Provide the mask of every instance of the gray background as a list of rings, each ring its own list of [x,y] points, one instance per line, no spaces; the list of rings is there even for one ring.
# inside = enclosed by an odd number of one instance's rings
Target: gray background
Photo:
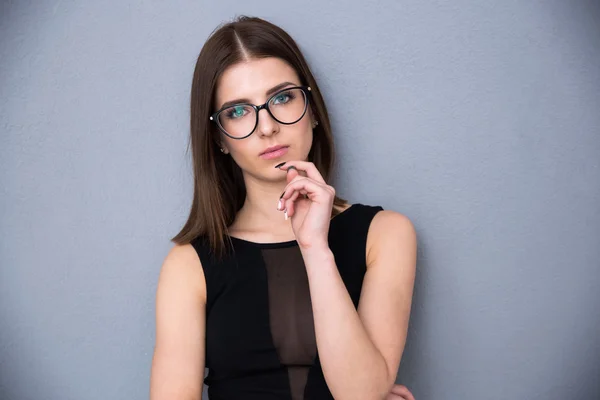
[[[592,399],[600,397],[600,313],[598,309],[600,275],[600,3],[591,1],[366,1],[356,2],[288,1],[138,2],[12,1],[1,3],[0,58],[0,398],[5,399],[146,399],[154,336],[154,295],[159,270],[174,235],[186,219],[192,191],[187,144],[190,82],[195,60],[204,41],[219,22],[244,13],[267,18],[287,29],[305,51],[328,102],[338,144],[339,166],[335,186],[349,201],[380,205],[407,214],[417,227],[420,244],[418,274],[409,337],[398,380],[411,388],[418,399]]]

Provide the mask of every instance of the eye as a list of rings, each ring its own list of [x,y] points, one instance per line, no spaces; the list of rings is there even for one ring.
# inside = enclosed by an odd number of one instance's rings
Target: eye
[[[226,118],[231,119],[237,119],[242,117],[248,113],[248,112],[245,107],[240,105],[241,106],[234,106],[224,111]]]
[[[293,94],[289,91],[285,92],[283,92],[278,94],[272,99],[271,103],[275,105],[283,104],[287,103],[291,100],[293,99]]]

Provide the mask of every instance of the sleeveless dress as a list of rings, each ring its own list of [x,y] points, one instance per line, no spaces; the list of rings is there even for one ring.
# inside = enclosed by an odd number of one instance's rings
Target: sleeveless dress
[[[314,400],[333,399],[323,375],[317,350],[308,278],[297,242],[257,243],[230,236],[234,248],[219,262],[214,258],[204,237],[200,237],[191,242],[200,257],[207,287],[205,364],[210,371],[204,381],[208,388],[209,400]],[[366,268],[366,243],[369,226],[375,214],[384,208],[355,203],[331,220],[328,240],[340,274],[354,304],[357,308]]]

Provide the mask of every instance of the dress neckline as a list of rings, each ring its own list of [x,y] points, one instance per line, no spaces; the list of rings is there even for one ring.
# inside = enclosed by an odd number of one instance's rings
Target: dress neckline
[[[262,249],[267,249],[284,248],[297,246],[298,244],[296,240],[285,241],[281,242],[265,242],[263,243],[250,241],[236,237],[228,235],[225,236],[229,238],[234,241],[240,242],[245,244],[261,248]],[[330,220],[330,224],[339,219],[343,214],[347,214],[351,209],[355,208],[356,203],[349,206],[349,207],[335,216]]]

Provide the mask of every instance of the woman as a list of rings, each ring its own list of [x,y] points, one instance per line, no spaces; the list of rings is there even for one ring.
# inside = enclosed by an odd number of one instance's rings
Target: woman
[[[394,383],[405,342],[410,311],[416,263],[416,236],[412,223],[400,213],[358,203],[351,205],[337,196],[328,182],[334,161],[333,142],[327,110],[317,84],[295,41],[280,28],[259,18],[241,17],[213,32],[198,56],[191,93],[191,140],[195,180],[191,213],[163,264],[157,289],[156,340],[151,376],[151,399],[200,399],[205,365],[210,371],[205,380],[211,400],[225,399],[412,399],[407,389]]]

